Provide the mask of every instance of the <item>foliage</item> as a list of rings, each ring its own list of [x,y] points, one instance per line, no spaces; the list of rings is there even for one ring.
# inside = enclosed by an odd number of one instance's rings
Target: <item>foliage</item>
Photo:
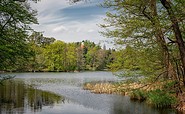
[[[133,100],[140,100],[141,101],[146,100],[147,96],[146,94],[148,94],[142,90],[136,89],[138,90],[134,90],[130,95],[130,98]]]
[[[163,89],[169,92],[173,92],[175,90],[172,90],[177,88],[174,88],[175,86],[178,82],[174,81],[168,81],[170,82],[166,82],[163,86]]]
[[[103,7],[111,9],[107,14],[107,17],[103,20],[105,20],[105,24],[99,25],[105,30],[101,33],[105,36],[109,38],[114,38],[115,43],[124,47],[122,50],[118,51],[115,55],[115,59],[113,63],[108,66],[114,70],[126,69],[131,71],[134,69],[140,70],[147,78],[155,79],[159,79],[163,78],[168,79],[172,78],[180,83],[181,83],[181,79],[185,85],[185,74],[184,76],[185,68],[185,50],[183,33],[184,29],[184,11],[183,9],[185,4],[180,1],[161,0],[159,1],[155,0],[151,0],[147,2],[144,0],[105,0]]]
[[[152,49],[134,49],[133,47],[127,46],[126,48],[115,52],[115,54],[114,52],[115,58],[112,63],[109,64],[109,68],[113,71],[117,73],[115,74],[122,77],[130,77],[127,79],[133,79],[137,78],[137,80],[142,77],[151,78],[155,77],[155,76],[160,74],[162,67],[160,57],[161,55],[157,53],[157,52],[154,48]]]
[[[29,48],[27,49],[30,51],[32,55],[27,58],[26,62],[23,58],[19,58],[19,62],[16,67],[12,66],[10,69],[13,71],[65,71],[73,71],[78,70],[76,71],[85,70],[102,70],[105,68],[109,61],[105,60],[112,54],[107,50],[103,49],[98,45],[93,42],[87,41],[85,41],[73,43],[66,43],[62,41],[55,41],[55,39],[54,38],[44,37],[42,33],[38,32],[34,32],[26,39]],[[82,47],[82,42],[83,42],[83,46]]]
[[[152,106],[159,108],[171,107],[172,106],[176,104],[177,103],[177,99],[175,98],[176,97],[166,91],[158,89],[149,91],[147,92],[143,90],[139,89],[135,89],[137,90],[133,90],[130,94],[130,98],[133,100],[137,100],[141,101],[146,100],[146,102]]]
[[[49,45],[45,48],[44,53],[45,56],[47,69],[50,71],[74,71],[76,68],[76,54],[75,50],[76,48],[74,43],[71,43],[67,44],[61,41],[57,41],[53,43],[54,44]]]
[[[105,23],[100,25],[104,29],[101,33],[105,36],[109,38],[114,38],[115,44],[121,45],[123,48],[114,54],[115,59],[113,61],[109,66],[112,70],[118,71],[122,70],[124,75],[132,77],[127,79],[134,79],[137,75],[133,74],[137,71],[138,75],[143,76],[146,82],[150,81],[152,83],[156,81],[161,81],[168,82],[163,86],[162,90],[158,89],[151,91],[149,91],[146,99],[148,103],[156,107],[168,107],[176,103],[177,101],[176,97],[180,96],[173,96],[175,92],[177,94],[182,94],[184,91],[182,87],[185,85],[185,61],[184,28],[185,16],[184,7],[185,3],[180,0],[150,0],[146,2],[145,0],[106,0],[102,6],[111,9],[106,13]],[[142,97],[143,93],[139,91],[132,92],[132,96],[138,98]],[[179,104],[180,107],[184,105]],[[125,71],[128,72],[128,73],[123,72]]]
[[[175,97],[164,91],[158,89],[156,90],[151,91],[148,93],[147,102],[148,103],[156,107],[162,108],[165,107],[170,107],[176,103],[177,103],[177,99]]]
[[[27,33],[30,28],[29,24],[36,23],[37,23],[37,19],[35,18],[36,14],[36,12],[30,8],[29,4],[27,3],[16,2],[12,0],[1,0],[0,3],[0,16],[1,14],[0,21],[0,70],[4,70],[11,69],[11,67],[15,67],[18,65],[15,65],[19,62],[20,58],[23,59],[28,58],[30,55],[29,48],[26,42]]]
[[[89,69],[94,70],[98,70],[99,68],[99,70],[105,67],[105,62],[106,50],[101,49],[99,46],[95,46],[91,47],[88,47],[88,51],[86,55],[85,54],[86,60],[86,64],[88,68]]]
[[[152,26],[150,22],[147,18],[142,18],[142,14],[140,17],[140,10],[138,9],[142,2],[136,1],[138,0],[133,1],[127,0],[129,1],[116,1],[110,2],[112,1],[107,0],[104,5],[107,7],[113,8],[116,12],[117,13],[108,12],[107,14],[107,18],[104,20],[108,23],[105,25],[100,25],[104,28],[106,28],[106,32],[102,32],[102,34],[108,37],[114,37],[115,39],[115,43],[125,46],[126,46],[126,48],[119,51],[116,56],[115,62],[109,66],[113,69],[117,70],[121,69],[140,70],[142,71],[144,75],[153,75],[156,70],[157,69],[161,68],[161,60],[159,59],[161,56],[160,52],[157,51],[158,49],[156,45],[153,44],[157,41],[153,38],[154,34],[152,30]],[[129,6],[133,6],[134,7],[129,7]]]
[[[46,47],[45,54],[44,54],[46,58],[46,65],[48,66],[48,70],[50,71],[59,70],[57,71],[64,70],[64,65],[63,67],[64,63],[65,65],[64,60],[66,56],[65,54],[66,54],[64,50],[65,50],[65,43],[61,41],[56,41],[56,42]]]

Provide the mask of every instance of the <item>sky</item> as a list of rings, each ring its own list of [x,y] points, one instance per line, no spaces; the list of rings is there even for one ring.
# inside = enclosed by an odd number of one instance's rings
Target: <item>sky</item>
[[[90,0],[86,2],[80,2],[75,4],[71,4],[68,0],[41,0],[40,2],[36,3],[31,3],[31,7],[39,12],[37,16],[39,24],[40,25],[32,25],[33,29],[39,32],[43,32],[44,36],[49,37],[53,37],[57,39],[57,40],[61,40],[65,42],[79,42],[83,40],[89,40],[94,42],[108,45],[112,44],[108,44],[104,41],[108,41],[110,42],[112,40],[105,38],[98,32],[103,30],[98,25],[103,23],[103,18],[105,18],[106,13],[107,9],[102,7],[98,6],[104,0]]]

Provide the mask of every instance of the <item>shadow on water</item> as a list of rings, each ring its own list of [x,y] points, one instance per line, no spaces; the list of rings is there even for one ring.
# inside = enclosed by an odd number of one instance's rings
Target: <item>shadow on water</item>
[[[61,103],[65,101],[64,97],[57,95],[53,93],[48,92],[36,89],[30,86],[26,86],[23,81],[16,81],[10,80],[12,81],[7,81],[2,84],[4,85],[0,85],[0,113],[17,114],[22,114],[29,111],[32,112],[37,112],[41,111],[44,106],[48,106],[52,107],[54,104]]]
[[[130,98],[126,96],[119,99],[125,102],[120,102],[116,100],[114,100],[112,108],[114,109],[111,110],[111,114],[179,114],[181,113],[177,113],[176,110],[170,109],[161,109],[153,108],[149,106],[144,102],[134,101],[130,100]]]

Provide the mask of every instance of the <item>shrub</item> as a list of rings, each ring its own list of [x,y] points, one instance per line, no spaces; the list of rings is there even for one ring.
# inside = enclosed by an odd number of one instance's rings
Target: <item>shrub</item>
[[[158,89],[148,92],[147,99],[147,103],[148,103],[154,106],[155,107],[162,108],[166,107],[170,107],[174,104],[175,104],[177,100],[176,99],[175,97],[166,92],[159,89]]]
[[[130,95],[130,98],[133,100],[138,100],[142,101],[146,99],[146,92],[145,92],[141,90],[137,89],[138,90],[134,90]]]

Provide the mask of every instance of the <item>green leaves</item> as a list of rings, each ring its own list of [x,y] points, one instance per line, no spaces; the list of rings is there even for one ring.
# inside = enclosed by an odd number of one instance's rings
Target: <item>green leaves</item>
[[[66,43],[62,41],[56,40],[58,41],[55,41],[51,38],[43,37],[43,35],[39,33],[33,33],[27,40],[29,44],[30,48],[32,52],[32,56],[30,57],[25,69],[25,70],[30,71],[60,71],[64,72],[73,71],[78,70],[76,71],[85,70],[101,70],[105,68],[107,64],[111,62],[110,58],[109,57],[112,53],[106,50],[107,49],[102,49],[100,46],[95,44],[94,42],[86,41],[74,43]],[[44,42],[42,41],[50,41],[48,42]]]
[[[177,103],[177,99],[173,96],[172,96],[168,93],[164,91],[158,89],[156,90],[150,91],[148,94],[147,103],[159,108],[170,107],[176,103]]]
[[[19,59],[20,58],[27,58],[30,54],[26,40],[28,30],[30,30],[29,24],[33,23],[37,23],[37,19],[35,18],[36,14],[34,10],[31,9],[27,3],[22,3],[16,2],[12,0],[1,0],[0,3],[0,16],[1,14],[0,21],[0,53],[0,70],[7,70],[9,66],[14,67]]]
[[[185,36],[183,31],[185,30],[184,23],[185,17],[183,8],[184,3],[180,0],[171,1],[171,3],[166,0],[156,1],[158,0],[151,0],[147,2],[144,0],[106,0],[102,7],[106,7],[110,9],[106,14],[107,17],[104,19],[105,23],[100,26],[105,30],[100,33],[109,38],[114,38],[114,43],[118,45],[123,46],[123,49],[115,53],[115,58],[113,63],[108,66],[113,70],[118,70],[122,69],[131,70],[131,71],[135,69],[140,70],[144,76],[148,76],[152,78],[158,76],[172,78],[176,79],[176,74],[184,80],[185,80],[185,77],[182,75],[184,71],[180,71],[179,69],[182,65],[184,67],[185,61],[181,58],[184,58],[184,50],[183,41],[180,35]],[[128,48],[130,45],[131,49]]]

